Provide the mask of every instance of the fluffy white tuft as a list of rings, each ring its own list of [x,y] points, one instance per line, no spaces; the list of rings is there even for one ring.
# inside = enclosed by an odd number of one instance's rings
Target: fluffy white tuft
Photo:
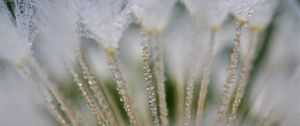
[[[173,8],[176,1],[177,0],[132,0],[130,1],[134,6],[134,10],[133,8],[134,13],[138,19],[138,20],[142,22],[145,26],[146,27],[150,29],[163,29],[167,26],[166,25],[168,22],[172,9]]]
[[[229,13],[231,2],[229,2],[225,0],[184,0],[184,2],[192,16],[193,16],[196,18],[201,20],[210,27],[213,27],[220,26],[225,19]]]
[[[123,0],[92,0],[86,1],[78,0],[77,2],[76,0],[77,11],[81,18],[88,31],[90,31],[91,36],[99,42],[105,48],[118,48],[119,42],[121,38],[123,33],[127,27],[133,20],[134,19],[131,13],[131,7],[128,3],[127,5]]]
[[[251,25],[262,27],[266,27],[266,25],[268,25],[272,18],[275,12],[275,10],[279,2],[279,0],[261,0],[257,2],[256,8],[250,20]]]
[[[255,7],[258,0],[231,0],[232,4],[232,10],[231,10],[235,17],[240,21],[248,21],[251,16],[253,12],[256,7]]]
[[[11,61],[13,64],[18,65],[22,64],[27,57],[28,59],[28,57],[30,53],[28,45],[24,42],[24,38],[23,38],[19,35],[15,26],[9,18],[10,17],[2,13],[0,13],[0,45],[1,43],[0,50],[0,58],[2,58]]]

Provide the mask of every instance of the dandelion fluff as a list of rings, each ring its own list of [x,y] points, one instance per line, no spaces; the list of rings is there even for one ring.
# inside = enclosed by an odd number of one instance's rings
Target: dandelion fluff
[[[204,23],[210,27],[219,27],[225,19],[227,17],[231,3],[225,0],[184,0],[185,4],[187,7],[192,16],[198,20],[200,20]]]
[[[140,22],[142,22],[147,29],[155,29],[160,31],[161,30],[165,28],[167,23],[173,7],[176,1],[174,0],[131,0],[130,3],[131,1],[134,6],[133,7],[133,11],[136,16]]]
[[[79,0],[78,2],[77,0],[77,10],[79,14],[83,21],[83,24],[85,24],[88,31],[90,31],[91,36],[99,42],[105,49],[114,48],[118,48],[119,44],[119,41],[122,36],[123,33],[127,27],[133,20],[134,18],[132,17],[131,10],[131,5],[127,4],[127,5],[121,0],[107,1],[109,0],[99,0],[83,1]]]
[[[0,57],[6,59],[10,61],[15,65],[20,65],[26,62],[26,60],[30,55],[29,49],[27,45],[22,39],[19,35],[16,28],[9,19],[8,16],[3,15],[5,14],[0,13],[0,44],[1,42],[0,51]]]
[[[231,0],[232,4],[232,10],[231,10],[237,20],[243,22],[247,22],[251,16],[253,12],[256,7],[255,7],[258,0]]]
[[[250,25],[253,26],[259,27],[263,28],[267,26],[265,25],[268,25],[272,18],[275,12],[275,10],[278,4],[279,4],[279,0],[261,0],[257,2],[256,9],[252,16],[250,20]]]
[[[72,12],[69,8],[67,3],[60,3],[57,1],[41,2],[37,2],[36,0],[35,4],[37,9],[37,23],[38,31],[39,29],[41,35],[40,36],[42,40],[49,43],[48,49],[49,47],[52,50],[56,50],[57,54],[56,55],[62,55],[71,59],[75,58],[74,54],[76,47],[78,43],[78,37],[76,34],[77,17],[74,12]],[[51,52],[55,54],[54,51]]]
[[[79,43],[79,37],[77,33],[77,24],[78,18],[75,13],[72,9],[72,5],[66,2],[52,1],[47,0],[43,1],[36,0],[35,2],[34,0],[35,14],[34,20],[38,33],[34,41],[33,40],[33,45],[35,49],[35,55],[41,59],[45,61],[43,65],[54,77],[62,80],[66,77],[70,79],[69,76],[66,76],[68,72],[66,69],[65,61],[75,62],[75,50]],[[45,59],[44,57],[49,57]]]
[[[16,6],[14,10],[15,17],[16,23],[16,25],[20,34],[21,35],[25,38],[27,39],[28,43],[32,43],[33,40],[37,31],[36,30],[34,27],[34,11],[33,0],[14,0],[15,6]]]

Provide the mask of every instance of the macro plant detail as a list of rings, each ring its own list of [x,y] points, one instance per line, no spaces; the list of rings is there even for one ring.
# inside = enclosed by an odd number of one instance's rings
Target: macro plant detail
[[[295,0],[0,0],[0,126],[31,125],[92,126],[126,126],[178,126],[245,126],[252,125],[275,126],[295,126],[300,125],[300,102],[297,98],[300,87],[300,37],[300,0]]]

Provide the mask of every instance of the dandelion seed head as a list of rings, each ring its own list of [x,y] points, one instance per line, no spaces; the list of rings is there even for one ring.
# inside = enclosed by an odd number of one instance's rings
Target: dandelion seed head
[[[79,44],[79,36],[77,33],[78,17],[73,9],[73,4],[71,4],[66,1],[61,2],[60,0],[50,0],[52,1],[46,0],[42,1],[38,0],[35,0],[33,5],[35,9],[35,13],[33,18],[34,20],[34,24],[37,30],[37,34],[33,42],[33,46],[36,56],[40,58],[46,60],[42,67],[46,67],[50,74],[59,79],[68,78],[65,61],[75,62],[75,51]]]
[[[176,1],[174,0],[132,0],[130,1],[134,6],[133,11],[136,16],[141,23],[148,29],[154,30],[158,30],[160,31],[164,29],[165,28],[168,21],[173,7]]]
[[[256,4],[258,0],[231,0],[232,4],[232,10],[231,10],[234,15],[239,22],[247,22],[251,16],[254,10],[255,8],[256,10]]]
[[[194,16],[199,20],[201,20],[210,27],[219,27],[223,21],[224,21],[227,16],[229,12],[231,3],[225,0],[184,0],[185,4],[190,12],[192,16]]]
[[[256,5],[256,8],[252,15],[251,19],[250,17],[250,22],[251,26],[255,26],[263,28],[267,26],[265,25],[268,25],[272,18],[275,12],[275,10],[279,2],[278,0],[259,0]]]
[[[33,40],[35,36],[37,31],[36,30],[34,27],[34,8],[33,4],[34,0],[15,0],[16,6],[14,10],[15,12],[15,19],[17,28],[20,34],[21,35],[28,40],[28,43],[32,43]]]
[[[36,21],[37,27],[39,31],[40,36],[37,41],[40,42],[44,42],[48,43],[47,49],[48,48],[51,50],[55,50],[55,52],[52,51],[54,56],[55,55],[61,55],[65,58],[68,58],[73,59],[75,50],[79,43],[79,37],[76,32],[77,32],[77,18],[78,20],[76,13],[71,9],[71,5],[66,2],[60,3],[57,1],[53,1],[49,2],[35,2],[35,7],[37,8],[36,17]]]
[[[299,125],[296,121],[299,117],[300,103],[296,96],[300,93],[300,71],[299,14],[300,8],[295,0],[284,1],[277,10],[278,0],[180,0],[184,3],[179,3],[175,0],[0,0],[0,74],[7,71],[6,60],[10,61],[16,68],[21,77],[32,83],[39,83],[37,88],[44,97],[45,102],[54,118],[64,126],[71,125],[80,125],[81,119],[76,117],[76,111],[84,107],[91,109],[90,113],[84,114],[83,122],[96,123],[103,125],[169,125],[212,125],[217,121],[229,125],[256,125],[265,124],[274,125]],[[59,90],[55,90],[56,84],[51,81],[66,82],[71,84],[70,75],[72,75],[77,91],[65,85]],[[83,95],[85,99],[86,105],[81,100],[65,98],[69,93]],[[238,24],[230,18],[226,20],[228,13],[232,13],[237,20]],[[5,117],[15,122],[20,117],[14,116]],[[0,87],[5,80],[0,76]],[[242,30],[249,24],[249,30]],[[216,43],[215,49],[210,43]],[[263,34],[259,31],[266,28]],[[23,84],[24,79],[17,82]],[[245,109],[249,115],[244,114]],[[224,91],[224,96],[219,92]]]
[[[26,40],[24,43],[24,38],[21,37],[18,32],[16,28],[9,19],[8,16],[4,15],[5,14],[0,13],[0,44],[1,42],[0,51],[0,57],[4,59],[6,59],[10,61],[15,65],[19,65],[23,64],[30,55],[29,48],[26,43]]]
[[[119,41],[122,36],[123,33],[127,27],[133,20],[134,19],[131,13],[131,5],[127,4],[122,0],[99,0],[83,1],[79,0],[78,2],[77,0],[77,10],[80,17],[81,19],[82,17],[83,22],[86,26],[87,30],[89,30],[94,38],[95,39],[105,48],[118,48],[119,44]]]

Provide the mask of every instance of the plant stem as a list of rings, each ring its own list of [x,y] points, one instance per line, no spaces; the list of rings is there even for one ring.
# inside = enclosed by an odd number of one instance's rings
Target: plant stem
[[[191,118],[192,104],[193,106],[192,102],[193,100],[194,86],[195,80],[194,78],[196,73],[195,68],[195,61],[192,61],[191,68],[190,66],[190,71],[188,81],[186,86],[186,90],[185,105],[185,118],[184,125],[186,126],[190,126],[191,124]]]
[[[115,116],[117,121],[118,121],[118,125],[123,125],[121,126],[125,125],[125,122],[121,114],[121,112],[119,108],[118,107],[117,101],[113,98],[113,95],[108,86],[103,79],[98,77],[97,79],[100,81],[100,86],[103,92],[111,107],[112,111]]]
[[[114,49],[110,50],[106,50],[106,55],[108,62],[109,65],[112,72],[117,85],[117,90],[120,96],[120,99],[123,104],[129,118],[130,124],[130,125],[135,126],[139,126],[140,124],[137,114],[133,105],[133,101],[129,94],[128,89],[126,86],[126,82],[125,81],[122,73],[120,69],[119,62],[117,54],[117,51]]]
[[[152,56],[154,63],[154,71],[155,77],[157,81],[157,88],[159,103],[160,116],[161,124],[163,126],[167,126],[169,125],[168,116],[168,112],[166,100],[165,79],[164,71],[163,52],[163,48],[161,42],[159,38],[159,32],[156,30],[155,29],[153,36],[154,40],[152,44],[153,52],[153,58]]]
[[[219,108],[217,117],[216,121],[214,125],[217,126],[221,124],[222,126],[224,122],[226,117],[226,114],[228,110],[228,106],[230,102],[231,98],[231,90],[232,90],[236,75],[238,60],[239,58],[240,42],[242,30],[245,24],[245,22],[244,21],[240,21],[238,26],[236,29],[236,35],[234,41],[234,45],[233,50],[230,57],[230,63],[229,68],[227,72],[227,77],[226,82],[224,86],[224,91],[222,97],[222,102]]]
[[[142,42],[141,42],[143,53],[143,63],[144,75],[146,83],[146,89],[148,97],[149,105],[150,105],[150,109],[153,120],[153,124],[154,126],[158,126],[160,125],[159,120],[156,101],[156,96],[155,87],[153,83],[152,82],[152,75],[149,63],[149,51],[148,44],[146,44],[150,41],[148,41],[149,37],[144,33],[142,28],[141,27],[140,34],[142,38]]]
[[[88,66],[87,65],[85,60],[84,60],[82,55],[80,51],[80,48],[78,48],[76,52],[76,58],[79,64],[83,74],[84,78],[88,80],[88,85],[92,91],[91,93],[92,93],[97,100],[99,105],[98,106],[100,110],[108,121],[109,121],[110,125],[116,125],[116,123],[117,123],[110,106],[102,91],[97,83],[97,82],[94,77],[89,70]]]
[[[80,125],[85,125],[85,124],[82,119],[77,113],[77,112],[72,110],[70,106],[67,106],[64,97],[58,89],[56,85],[58,85],[49,80],[48,76],[44,70],[40,67],[39,63],[32,59],[32,68],[42,80],[43,83],[46,84],[46,85],[53,94],[54,98],[56,98],[61,107],[61,109],[65,112],[67,117],[69,118],[73,125],[77,126]]]
[[[246,84],[249,77],[250,71],[251,73],[252,64],[255,54],[256,49],[257,37],[257,32],[255,31],[250,31],[250,35],[248,48],[247,52],[243,66],[240,77],[235,94],[235,95],[232,107],[232,111],[228,121],[227,126],[231,126],[232,125],[234,120],[236,119],[237,111],[244,93],[245,84]]]
[[[204,110],[205,101],[206,97],[208,84],[210,83],[211,66],[213,58],[213,49],[215,42],[215,35],[217,31],[214,29],[211,30],[211,31],[209,47],[206,53],[206,58],[203,69],[201,83],[200,89],[198,102],[198,106],[196,116],[196,125],[199,126],[201,125],[202,118]]]
[[[68,119],[64,116],[66,115],[65,113],[61,108],[59,101],[55,98],[53,94],[50,90],[50,89],[38,82],[36,81],[38,80],[33,78],[34,74],[29,66],[18,70],[18,72],[21,76],[21,77],[25,79],[31,83],[35,85],[33,86],[38,89],[39,93],[44,97],[44,100],[47,106],[48,111],[50,112],[53,117],[57,120],[60,125],[65,126],[71,126],[71,124],[69,124]]]
[[[185,91],[184,76],[184,69],[183,60],[181,59],[177,59],[176,62],[175,62],[178,69],[178,71],[176,73],[176,79],[175,77],[177,84],[177,91],[176,95],[178,100],[177,105],[177,112],[176,110],[177,115],[176,119],[177,123],[175,124],[181,125],[183,124],[184,116],[184,111],[185,113],[184,109],[185,107],[184,103],[185,99],[184,93],[185,95]]]
[[[92,95],[88,91],[87,87],[84,86],[82,80],[79,79],[79,76],[75,71],[70,64],[68,64],[68,68],[70,73],[72,74],[74,82],[76,83],[79,89],[83,95],[91,112],[95,115],[96,119],[98,124],[102,126],[102,125],[106,125],[107,123],[105,119],[105,117],[101,111],[97,107],[96,102]]]

